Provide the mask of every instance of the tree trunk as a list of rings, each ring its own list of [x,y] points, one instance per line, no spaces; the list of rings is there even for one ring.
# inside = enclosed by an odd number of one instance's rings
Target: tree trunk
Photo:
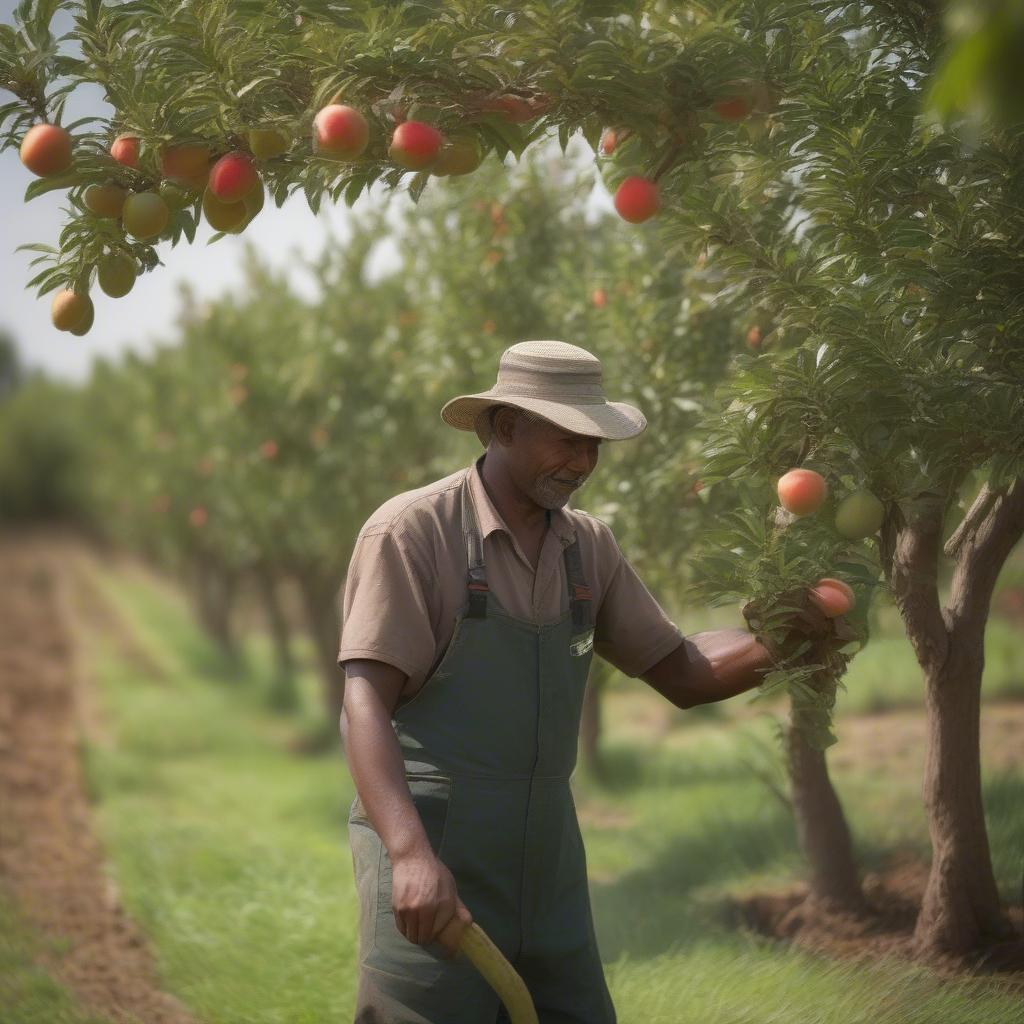
[[[851,836],[840,802],[829,777],[824,751],[817,750],[808,743],[799,729],[789,723],[785,732],[786,751],[799,841],[810,868],[810,899],[824,909],[862,913],[869,909],[863,893],[853,852]]]
[[[294,660],[291,648],[289,625],[280,601],[275,574],[270,566],[262,564],[254,569],[271,638],[274,655],[274,671],[268,698],[271,708],[283,711],[294,710],[298,705],[298,691],[296,686]]]
[[[1008,555],[1024,532],[1024,480],[995,491],[985,485],[957,530],[945,544],[945,554],[956,559],[949,604],[942,617],[945,646],[940,657],[927,657],[937,645],[927,645],[912,619],[907,628],[925,672],[929,746],[923,788],[933,852],[931,869],[915,931],[915,943],[922,956],[945,953],[961,954],[1016,934],[1002,909],[992,866],[982,801],[980,759],[980,711],[985,629],[995,583]]]
[[[915,931],[915,943],[920,954],[948,953],[961,954],[1014,934],[1013,927],[1003,913],[992,866],[982,802],[980,759],[980,694],[984,655],[979,644],[976,650],[948,658],[946,666],[927,675],[926,701],[929,743],[923,785],[932,849],[932,864]]]
[[[340,602],[338,578],[325,580],[310,572],[304,572],[297,577],[314,649],[318,671],[321,677],[324,707],[331,736],[340,737],[340,723],[344,693],[344,672],[337,662],[340,634]]]
[[[194,590],[198,618],[202,627],[214,641],[227,662],[234,668],[239,667],[242,659],[240,650],[233,627],[231,615],[237,588],[237,574],[207,555],[202,555],[194,561]]]

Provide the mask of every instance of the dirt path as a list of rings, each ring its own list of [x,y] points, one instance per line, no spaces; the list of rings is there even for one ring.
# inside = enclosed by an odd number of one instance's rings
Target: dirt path
[[[84,699],[87,688],[75,641],[73,603],[75,545],[46,535],[0,535],[0,808],[0,886],[29,923],[48,936],[64,939],[64,953],[44,952],[41,964],[91,1011],[126,1024],[194,1024],[195,1020],[177,1000],[160,990],[153,958],[141,929],[125,914],[112,879],[104,872],[104,854],[93,832],[78,754],[80,728],[96,715]]]

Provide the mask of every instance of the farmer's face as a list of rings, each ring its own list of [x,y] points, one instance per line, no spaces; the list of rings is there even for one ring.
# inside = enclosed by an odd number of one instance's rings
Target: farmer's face
[[[571,494],[587,480],[596,467],[602,438],[572,433],[546,421],[532,421],[516,414],[510,446],[504,449],[510,474],[517,486],[537,504],[546,509],[557,509],[564,506]],[[510,415],[503,411],[500,416]]]

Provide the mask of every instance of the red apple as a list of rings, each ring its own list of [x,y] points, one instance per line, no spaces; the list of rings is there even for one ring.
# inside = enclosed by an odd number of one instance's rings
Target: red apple
[[[841,581],[831,578],[822,578],[809,592],[809,597],[812,603],[827,617],[832,618],[845,614],[851,610],[855,603],[855,599],[852,589],[846,584]]]
[[[114,160],[127,167],[138,168],[139,164],[139,157],[140,141],[138,137],[127,135],[121,135],[111,144],[110,154]]]
[[[798,516],[804,516],[816,512],[826,498],[828,491],[827,483],[823,477],[813,470],[797,468],[787,472],[777,481],[777,490],[780,502],[786,510]]]
[[[333,103],[324,107],[315,116],[313,124],[313,150],[323,156],[339,159],[352,158],[362,155],[368,143],[369,131],[368,124],[364,116],[356,109],[346,105]]]
[[[214,165],[210,172],[208,187],[215,197],[224,203],[233,203],[240,202],[246,194],[252,191],[260,180],[253,158],[248,154],[236,150],[223,156]]]
[[[602,288],[597,288],[592,291],[591,298],[592,303],[596,308],[601,309],[605,307],[607,303],[607,292]]]
[[[24,166],[34,174],[41,177],[51,177],[66,171],[72,165],[72,139],[68,132],[59,126],[48,124],[38,124],[29,129],[21,142],[20,151],[20,158]]]
[[[421,121],[406,121],[396,127],[388,151],[390,160],[408,170],[418,170],[429,166],[437,157],[444,142],[444,136],[433,126]]]
[[[611,128],[605,128],[602,133],[599,145],[599,150],[602,155],[607,156],[611,156],[614,152],[617,144],[618,138],[616,130]]]
[[[660,199],[657,183],[639,176],[629,176],[621,183],[614,196],[614,205],[616,210],[623,219],[632,223],[639,223],[647,220],[660,209]]]

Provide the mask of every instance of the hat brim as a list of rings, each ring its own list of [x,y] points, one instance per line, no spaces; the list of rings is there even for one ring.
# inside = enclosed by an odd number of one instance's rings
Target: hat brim
[[[612,440],[625,440],[639,435],[647,427],[647,420],[640,410],[625,403],[613,402],[573,405],[560,402],[516,396],[498,396],[486,393],[459,396],[447,402],[441,411],[441,420],[457,429],[475,431],[485,447],[489,440],[489,428],[485,419],[478,427],[478,418],[483,411],[495,405],[509,405],[529,411],[570,432]]]

